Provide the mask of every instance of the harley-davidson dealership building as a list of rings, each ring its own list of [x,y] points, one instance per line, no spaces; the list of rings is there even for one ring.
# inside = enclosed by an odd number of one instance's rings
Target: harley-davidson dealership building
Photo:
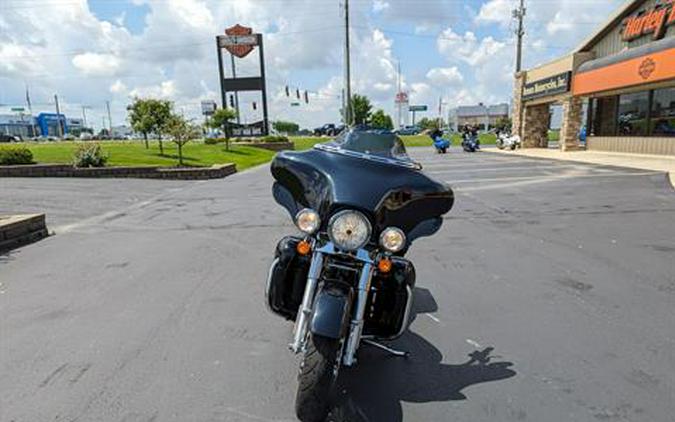
[[[513,128],[523,139],[523,147],[547,147],[551,105],[562,105],[562,123],[560,135],[560,148],[565,151],[579,148],[579,132],[585,127],[587,149],[620,152],[675,155],[675,0],[642,0],[629,2],[614,14],[602,29],[593,35],[572,53],[547,64],[516,74],[514,89]]]

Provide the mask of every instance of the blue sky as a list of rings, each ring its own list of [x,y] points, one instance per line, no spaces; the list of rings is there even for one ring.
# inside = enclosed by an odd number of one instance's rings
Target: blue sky
[[[307,128],[338,119],[339,98],[342,90],[343,38],[341,1],[324,0],[3,0],[0,28],[0,111],[25,103],[25,86],[29,87],[36,110],[52,111],[54,93],[60,94],[65,112],[79,116],[83,105],[91,107],[92,122],[101,122],[106,100],[111,102],[114,123],[124,124],[126,106],[133,96],[150,96],[170,99],[188,115],[199,119],[199,101],[219,98],[214,36],[237,22],[264,33],[271,117],[297,121]],[[403,85],[414,103],[429,104],[434,111],[441,96],[447,107],[483,103],[510,102],[515,47],[511,14],[517,0],[417,0],[351,0],[353,81],[354,91],[370,96],[375,106],[393,114],[398,61],[401,65]],[[551,60],[570,51],[593,32],[622,1],[612,0],[597,2],[529,0],[527,6],[524,64],[528,67]],[[292,108],[282,91],[285,85],[310,91],[310,104]],[[256,120],[259,116],[250,106],[255,96],[242,94],[244,120]],[[253,73],[256,64],[251,56],[239,64],[241,72]]]

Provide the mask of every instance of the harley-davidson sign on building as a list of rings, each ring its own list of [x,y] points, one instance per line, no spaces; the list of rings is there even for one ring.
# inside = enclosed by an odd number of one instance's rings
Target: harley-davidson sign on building
[[[547,147],[548,117],[550,104],[563,104],[563,120],[560,145],[563,150],[578,148],[580,130],[585,127],[588,149],[655,154],[675,155],[675,0],[641,0],[628,3],[615,13],[601,30],[594,34],[573,52],[553,62],[517,74],[514,90],[514,128],[523,138],[524,147]]]

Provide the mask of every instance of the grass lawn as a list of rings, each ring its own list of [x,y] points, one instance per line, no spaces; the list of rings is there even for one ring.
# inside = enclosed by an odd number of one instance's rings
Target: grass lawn
[[[417,135],[413,136],[401,136],[406,146],[410,147],[423,146],[432,146],[431,138],[427,135]],[[478,136],[482,145],[491,145],[495,144],[496,138],[495,134],[482,134]],[[452,137],[452,143],[455,147],[461,145],[461,135],[455,133]]]
[[[225,144],[207,145],[200,142],[191,142],[184,146],[183,151],[184,164],[188,166],[203,167],[219,164],[234,163],[239,171],[270,161],[274,154],[273,152],[257,148],[240,146],[231,146],[230,151],[225,151]],[[107,166],[132,166],[155,165],[170,167],[177,166],[178,160],[177,146],[171,142],[164,142],[164,155],[160,155],[157,141],[150,142],[150,148],[146,150],[142,141],[115,142],[100,142],[104,151],[109,157]],[[72,163],[74,154],[77,147],[82,142],[52,142],[48,143],[35,143],[13,144],[25,146],[30,149],[34,156],[34,160],[39,163]]]

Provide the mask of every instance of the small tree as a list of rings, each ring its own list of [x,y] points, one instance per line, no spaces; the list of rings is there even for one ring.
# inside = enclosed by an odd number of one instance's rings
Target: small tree
[[[351,108],[353,115],[353,123],[359,125],[363,124],[367,124],[370,122],[372,106],[368,97],[356,94],[352,96],[351,104]]]
[[[423,118],[418,121],[417,125],[423,130],[431,130],[436,128],[438,123],[436,119],[433,120],[426,117]]]
[[[173,103],[167,100],[151,100],[150,109],[150,114],[154,132],[158,137],[160,151],[160,155],[164,154],[162,138],[162,135],[165,130],[167,122],[168,122],[172,115]]]
[[[371,117],[371,125],[376,128],[381,129],[393,130],[393,122],[391,117],[385,113],[382,109],[378,109]]]
[[[145,146],[147,150],[149,148],[148,139],[148,134],[153,131],[153,123],[150,112],[151,107],[150,103],[155,100],[142,99],[138,98],[134,98],[134,102],[127,107],[128,115],[128,119],[134,131],[143,135]]]
[[[199,136],[200,132],[199,128],[190,121],[179,115],[171,114],[165,125],[166,134],[167,132],[173,141],[178,146],[179,166],[183,166],[183,146],[193,139]]]
[[[502,117],[497,120],[495,127],[499,132],[510,132],[511,130],[512,122],[510,118],[508,117]]]
[[[211,117],[208,122],[208,126],[215,129],[219,128],[224,130],[226,142],[226,150],[229,151],[229,122],[235,118],[236,118],[236,110],[229,108],[223,108],[215,111]]]
[[[296,134],[299,130],[299,125],[293,122],[279,121],[274,121],[273,124],[273,128],[278,132],[288,134]]]

